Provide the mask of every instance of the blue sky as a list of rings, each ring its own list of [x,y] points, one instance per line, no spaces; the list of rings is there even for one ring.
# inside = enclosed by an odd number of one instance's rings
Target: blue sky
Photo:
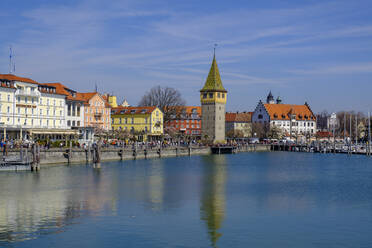
[[[79,91],[92,91],[97,83],[99,91],[117,94],[120,99],[125,98],[133,105],[137,104],[143,94],[153,86],[160,85],[173,87],[179,89],[189,105],[199,104],[199,90],[205,82],[213,55],[213,45],[217,43],[217,60],[225,88],[229,91],[227,109],[231,111],[253,110],[259,100],[265,98],[270,89],[276,97],[279,93],[285,103],[301,104],[307,101],[315,112],[322,111],[354,110],[367,111],[371,109],[372,73],[372,1],[309,1],[160,1],[132,0],[124,1],[90,1],[1,0],[0,51],[0,73],[8,73],[9,44],[14,48],[17,75],[29,77],[40,82],[61,82]]]

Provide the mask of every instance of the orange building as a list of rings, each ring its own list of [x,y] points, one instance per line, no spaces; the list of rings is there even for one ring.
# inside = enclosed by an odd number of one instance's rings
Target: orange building
[[[193,136],[201,136],[201,106],[180,106],[178,107],[174,107],[174,113],[171,113],[169,120],[165,124],[165,130],[170,130],[175,132],[182,133]]]
[[[111,110],[110,106],[103,96],[95,91],[90,93],[77,93],[77,97],[84,99],[84,127],[92,127],[101,129],[106,131],[110,129],[111,125]]]

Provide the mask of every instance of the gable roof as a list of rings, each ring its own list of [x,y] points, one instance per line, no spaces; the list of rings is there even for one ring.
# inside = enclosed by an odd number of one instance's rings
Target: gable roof
[[[294,114],[296,116],[296,120],[316,120],[316,118],[310,108],[307,104],[302,105],[280,104],[263,104],[266,110],[269,115],[271,120],[290,120],[290,114]]]
[[[111,107],[108,102],[106,97],[97,92],[89,92],[85,93],[77,92],[76,95],[79,99],[82,99],[85,103],[85,105],[88,105],[90,100],[96,95],[97,95],[104,101],[106,109],[107,108],[111,108]]]
[[[119,106],[115,108],[112,108],[111,113],[112,115],[123,114],[149,114],[153,112],[157,107],[155,106],[136,107],[127,107]],[[122,111],[126,111],[125,112],[121,113]]]
[[[200,91],[200,92],[209,91],[214,91],[227,92],[225,88],[224,88],[221,80],[219,71],[215,57],[215,55],[214,55],[211,67],[207,78],[204,86]]]

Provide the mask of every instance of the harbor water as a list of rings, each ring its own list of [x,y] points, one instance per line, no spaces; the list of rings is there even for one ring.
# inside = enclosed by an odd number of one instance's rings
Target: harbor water
[[[39,172],[0,172],[0,247],[193,247],[372,247],[372,158],[365,156],[349,156],[345,154],[326,154],[274,152],[198,156],[157,159],[119,161],[102,163],[99,170],[88,164],[43,167]]]

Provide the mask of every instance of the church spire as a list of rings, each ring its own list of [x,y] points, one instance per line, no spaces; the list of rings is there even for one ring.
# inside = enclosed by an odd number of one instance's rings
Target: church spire
[[[212,91],[227,92],[222,83],[219,71],[215,56],[215,47],[214,49],[214,54],[211,67],[206,81],[204,86],[201,90],[201,92],[208,91]]]

